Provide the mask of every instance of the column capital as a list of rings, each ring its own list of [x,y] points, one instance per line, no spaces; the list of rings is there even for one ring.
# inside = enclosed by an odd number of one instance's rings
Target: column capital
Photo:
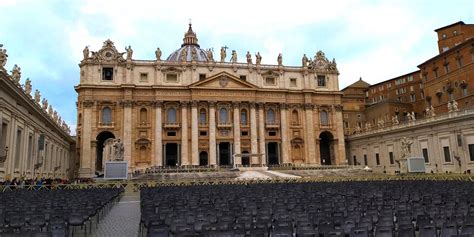
[[[185,108],[189,105],[189,101],[180,101],[180,104],[181,108]]]
[[[95,101],[91,100],[84,100],[82,103],[83,106],[86,107],[92,107],[95,103]]]
[[[233,100],[232,105],[234,108],[239,108],[240,106],[240,102],[236,101],[234,101]]]
[[[159,100],[153,102],[153,106],[157,108],[161,108],[163,105],[163,101],[157,101]]]
[[[305,103],[304,106],[305,109],[307,110],[311,110],[316,107],[312,104],[310,103]]]
[[[207,102],[209,106],[210,107],[215,107],[216,105],[216,101],[209,101]]]
[[[343,105],[337,104],[332,106],[334,107],[334,108],[337,112],[341,112],[343,109]]]
[[[256,103],[252,101],[250,103],[249,101],[249,106],[251,109],[255,109],[256,107]]]
[[[259,109],[264,109],[265,103],[263,102],[258,102],[257,104]]]
[[[120,102],[123,107],[132,107],[134,105],[134,101],[130,100],[123,100]]]
[[[200,101],[194,100],[193,99],[190,103],[192,107],[197,107],[199,102]]]
[[[288,104],[286,103],[280,103],[280,109],[284,110],[288,108]]]

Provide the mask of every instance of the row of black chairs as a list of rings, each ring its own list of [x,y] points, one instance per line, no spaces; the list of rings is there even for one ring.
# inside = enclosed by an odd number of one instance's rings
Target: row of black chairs
[[[120,194],[124,192],[123,188],[94,188],[90,189],[52,190],[38,190],[16,189],[12,191],[0,193],[0,236],[50,236],[59,237],[75,235],[79,228],[84,236],[91,232],[94,223],[98,224],[101,218],[110,210],[111,204],[119,198]]]
[[[146,188],[141,190],[141,208],[140,235],[157,236],[368,236],[417,236],[426,237],[468,235],[474,235],[474,186],[471,182],[451,181],[370,181],[362,182],[270,184],[228,185]]]

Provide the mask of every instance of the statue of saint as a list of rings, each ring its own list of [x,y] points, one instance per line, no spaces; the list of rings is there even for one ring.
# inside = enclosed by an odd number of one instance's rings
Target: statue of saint
[[[187,48],[184,48],[181,52],[180,56],[181,62],[186,62],[187,60]]]
[[[58,115],[57,111],[54,111],[53,114],[53,119],[56,123],[58,119]]]
[[[32,96],[31,95],[32,88],[31,81],[28,77],[25,82],[24,87],[25,92],[28,96]]]
[[[416,112],[412,111],[411,116],[413,121],[417,120],[416,119],[415,113]]]
[[[260,65],[261,63],[262,58],[259,52],[257,52],[256,57],[256,65]]]
[[[46,111],[48,108],[48,103],[47,99],[43,98],[42,103],[42,109]]]
[[[452,100],[451,104],[452,102],[452,108],[453,112],[458,112],[459,111],[458,104],[456,101],[457,100]]]
[[[303,67],[307,67],[308,63],[308,59],[305,53],[302,58],[302,65]]]
[[[12,77],[14,82],[19,83],[21,76],[21,68],[16,64],[15,64],[11,72],[12,73],[11,76]]]
[[[430,106],[431,115],[432,117],[436,116],[434,108],[431,104]]]
[[[115,139],[113,144],[114,152],[114,160],[118,161],[122,161],[124,159],[123,155],[124,151],[124,147],[122,142],[121,142],[120,138],[116,139]]]
[[[232,63],[236,63],[237,61],[237,55],[236,50],[232,50],[231,61]]]
[[[85,46],[85,48],[83,50],[83,59],[86,60],[89,58],[89,52],[90,54],[89,47],[90,46]]]
[[[392,124],[395,125],[399,124],[398,116],[396,115],[395,114],[392,118]]]
[[[282,66],[282,54],[280,53],[277,58],[277,60],[278,66]]]
[[[449,113],[453,112],[453,109],[451,101],[450,100],[447,104],[448,111]]]
[[[7,50],[2,48],[3,46],[3,44],[0,44],[0,68],[2,68],[3,69],[6,64],[8,56],[7,54]]]
[[[155,52],[156,59],[157,61],[161,61],[161,58],[162,52],[159,47],[158,47]]]
[[[227,47],[225,46],[223,47],[221,47],[220,54],[221,57],[220,62],[225,62],[226,55],[226,51]]]
[[[34,101],[39,104],[40,103],[40,99],[41,97],[40,93],[38,89],[36,89],[35,92],[34,97]]]
[[[411,152],[411,146],[413,143],[414,142],[409,139],[410,138],[404,137],[400,139],[402,151],[401,157],[402,155],[402,159],[406,159],[407,157]]]
[[[360,133],[361,131],[361,127],[359,125],[358,123],[355,129],[355,133]]]
[[[51,118],[53,115],[53,109],[51,105],[48,106],[48,112],[47,110],[48,116],[49,114]]]
[[[247,63],[248,64],[252,64],[252,60],[251,55],[249,51],[248,50],[246,55]]]
[[[127,60],[131,60],[133,55],[133,51],[130,45],[127,47],[129,48],[125,47],[125,48],[127,55]]]
[[[209,62],[213,62],[214,61],[213,56],[213,49],[209,49],[205,52],[207,53],[207,57]]]

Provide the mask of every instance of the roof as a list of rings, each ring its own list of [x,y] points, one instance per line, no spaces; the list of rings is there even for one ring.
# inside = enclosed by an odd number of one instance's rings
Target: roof
[[[418,69],[419,67],[421,69],[423,65],[425,65],[430,62],[439,58],[445,57],[446,55],[456,51],[465,46],[471,44],[469,43],[474,43],[474,38],[470,38],[462,42],[454,47],[449,49],[449,50],[439,53],[441,54],[436,55],[433,57],[418,65]]]
[[[459,22],[456,22],[452,24],[436,29],[433,31],[437,32],[446,28],[452,27],[452,26],[460,24],[462,25],[466,24],[462,21],[457,21]]]
[[[370,87],[370,84],[362,80],[362,78],[359,78],[359,80],[352,84],[348,86],[341,90],[343,91],[347,89],[348,88],[366,88]]]
[[[381,84],[383,84],[387,82],[402,78],[403,77],[417,73],[420,73],[420,70],[418,70],[402,75],[386,80],[379,82],[375,84],[371,85],[371,87],[375,87]]]

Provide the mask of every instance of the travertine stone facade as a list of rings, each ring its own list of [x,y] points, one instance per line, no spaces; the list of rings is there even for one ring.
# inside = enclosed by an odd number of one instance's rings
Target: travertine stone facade
[[[102,145],[105,139],[113,137],[123,139],[126,159],[132,170],[151,167],[188,166],[249,166],[295,164],[319,165],[324,164],[344,164],[346,160],[342,122],[341,94],[339,90],[337,65],[334,60],[328,60],[320,50],[312,60],[303,60],[303,66],[266,65],[256,62],[241,63],[234,60],[228,63],[226,48],[222,48],[219,62],[214,60],[213,52],[200,49],[196,35],[190,27],[183,40],[183,44],[165,60],[161,59],[161,50],[157,49],[155,60],[137,60],[133,58],[133,50],[128,47],[126,53],[118,52],[112,41],[107,40],[99,51],[90,53],[88,47],[84,51],[84,59],[80,64],[80,84],[75,87],[78,94],[77,151],[81,161],[80,176],[89,177],[102,170]]]
[[[49,177],[54,178],[73,178],[75,168],[74,153],[74,140],[70,136],[64,124],[59,122],[60,120],[56,113],[50,113],[46,112],[44,104],[42,109],[39,103],[39,93],[34,97],[30,94],[31,90],[28,79],[23,86],[9,74],[0,66],[0,179],[4,180],[23,177],[28,179],[33,178]]]

